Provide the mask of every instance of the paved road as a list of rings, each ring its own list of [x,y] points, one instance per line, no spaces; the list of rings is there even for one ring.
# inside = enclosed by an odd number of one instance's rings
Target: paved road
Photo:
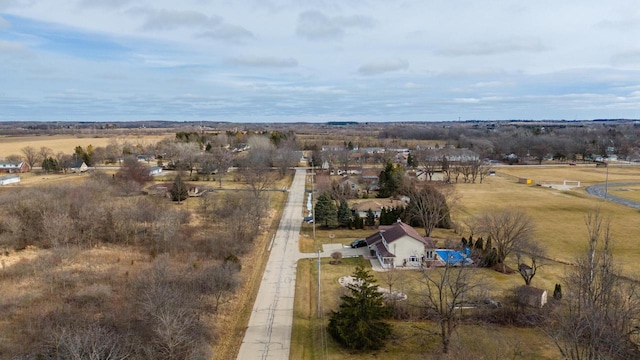
[[[599,184],[590,186],[585,189],[590,195],[596,196],[601,198],[605,198],[606,193],[606,199],[623,205],[638,209],[640,209],[640,203],[632,200],[626,199],[611,195],[606,191],[606,187],[617,187],[635,185],[639,184],[636,182],[629,182],[625,183],[619,183]]]
[[[297,260],[303,256],[299,253],[298,239],[303,218],[302,213],[304,201],[304,194],[306,169],[298,168],[289,192],[288,198],[279,227],[276,233],[264,274],[237,360],[269,359],[288,360],[290,349]]]

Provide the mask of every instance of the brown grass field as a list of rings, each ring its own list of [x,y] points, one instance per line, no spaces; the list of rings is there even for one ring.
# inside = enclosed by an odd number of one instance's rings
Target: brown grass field
[[[152,144],[157,142],[168,136],[174,136],[174,133],[168,133],[165,135],[122,135],[118,136],[82,135],[21,136],[4,136],[0,135],[0,158],[10,155],[22,155],[21,149],[28,146],[38,149],[42,147],[47,147],[53,150],[54,154],[60,152],[67,154],[73,153],[76,146],[81,146],[85,148],[89,145],[96,147],[105,147],[111,140],[127,141],[135,145],[138,144],[143,145]]]

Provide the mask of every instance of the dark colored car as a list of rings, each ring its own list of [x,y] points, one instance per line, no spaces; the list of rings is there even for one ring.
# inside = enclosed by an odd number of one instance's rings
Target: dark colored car
[[[350,244],[351,248],[358,248],[362,247],[367,246],[367,244],[365,240],[363,239],[357,239]]]

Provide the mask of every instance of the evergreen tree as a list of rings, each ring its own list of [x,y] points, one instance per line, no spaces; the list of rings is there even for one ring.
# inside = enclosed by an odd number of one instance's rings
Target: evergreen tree
[[[484,247],[483,238],[481,237],[476,241],[475,246],[475,248],[479,250],[479,251],[483,251]]]
[[[366,224],[368,226],[374,226],[375,224],[375,215],[371,208],[367,211]]]
[[[176,177],[170,190],[170,194],[173,201],[177,201],[179,202],[184,200],[187,199],[188,195],[188,190],[186,185],[183,181],[179,173]]]
[[[407,158],[407,165],[412,168],[416,168],[418,165],[418,163],[415,157],[410,152]]]
[[[561,300],[562,298],[562,291],[561,284],[557,283],[556,282],[553,294],[553,298],[557,300]]]
[[[57,172],[61,170],[57,160],[51,157],[47,158],[45,158],[42,163],[42,169],[47,173],[53,172]]]
[[[364,219],[361,218],[358,212],[356,212],[353,218],[354,228],[357,229],[364,229]]]
[[[394,167],[391,162],[387,162],[385,168],[379,175],[379,189],[378,197],[384,198],[392,196],[397,194],[398,190],[402,187],[404,174],[402,168],[398,166]]]
[[[319,196],[315,206],[315,222],[326,227],[332,227],[338,225],[338,212],[334,202],[328,195],[323,193],[323,194]]]
[[[349,227],[351,223],[352,219],[352,216],[351,211],[348,206],[347,200],[343,199],[341,199],[337,211],[337,216],[339,224],[344,227]]]
[[[348,286],[350,293],[341,297],[342,302],[337,312],[332,311],[327,329],[334,339],[349,349],[361,350],[363,351],[380,349],[391,333],[391,326],[382,320],[390,316],[390,311],[384,302],[382,294],[378,290],[374,277],[362,267],[357,266],[353,275],[355,279],[354,283]]]

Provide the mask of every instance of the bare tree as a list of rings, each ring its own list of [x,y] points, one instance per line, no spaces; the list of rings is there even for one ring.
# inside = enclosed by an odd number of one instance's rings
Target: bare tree
[[[53,150],[50,148],[43,146],[41,146],[38,152],[38,158],[41,160],[43,160],[53,155]]]
[[[556,315],[555,327],[551,329],[550,333],[564,359],[623,359],[640,358],[638,339],[640,320],[640,294],[636,283],[623,279],[613,260],[613,249],[609,220],[602,217],[599,209],[587,215],[586,222],[588,233],[588,249],[578,260],[566,279],[566,308],[561,309]]]
[[[532,239],[535,229],[533,222],[529,216],[524,211],[506,208],[487,211],[474,222],[479,225],[477,231],[487,238],[491,238],[493,244],[496,249],[497,261],[502,264],[503,272],[506,271],[505,259],[517,250],[523,248]]]
[[[214,162],[217,166],[217,175],[219,186],[222,189],[222,181],[233,161],[234,157],[231,151],[225,148],[221,147],[219,148],[214,148],[211,150]]]
[[[457,194],[452,186],[447,184],[437,185],[430,183],[423,185],[413,182],[406,186],[403,192],[409,197],[410,201],[407,210],[410,216],[416,220],[420,221],[425,230],[425,236],[430,236],[434,228],[440,225],[445,225],[450,223],[450,219],[451,209],[457,204]]]
[[[103,360],[119,360],[130,359],[132,352],[123,336],[99,324],[93,324],[85,326],[76,326],[60,327],[53,330],[51,334],[51,339],[46,358],[57,359],[80,360],[88,359]]]
[[[26,161],[32,169],[35,165],[37,161],[38,162],[40,158],[38,151],[34,148],[30,146],[27,146],[23,148],[22,147],[21,151],[24,156]]]
[[[515,253],[518,267],[517,271],[522,277],[526,285],[531,285],[531,281],[535,276],[539,268],[543,267],[544,253],[544,249],[537,244],[534,239],[532,239],[515,250]]]
[[[455,266],[449,263],[443,268],[422,270],[424,290],[420,293],[422,301],[421,305],[426,311],[428,316],[434,320],[438,325],[438,330],[424,329],[429,333],[437,335],[440,339],[443,353],[448,353],[450,348],[451,339],[456,328],[460,321],[461,308],[465,303],[465,298],[469,299],[471,292],[478,284],[472,273],[471,269],[465,266]]]

